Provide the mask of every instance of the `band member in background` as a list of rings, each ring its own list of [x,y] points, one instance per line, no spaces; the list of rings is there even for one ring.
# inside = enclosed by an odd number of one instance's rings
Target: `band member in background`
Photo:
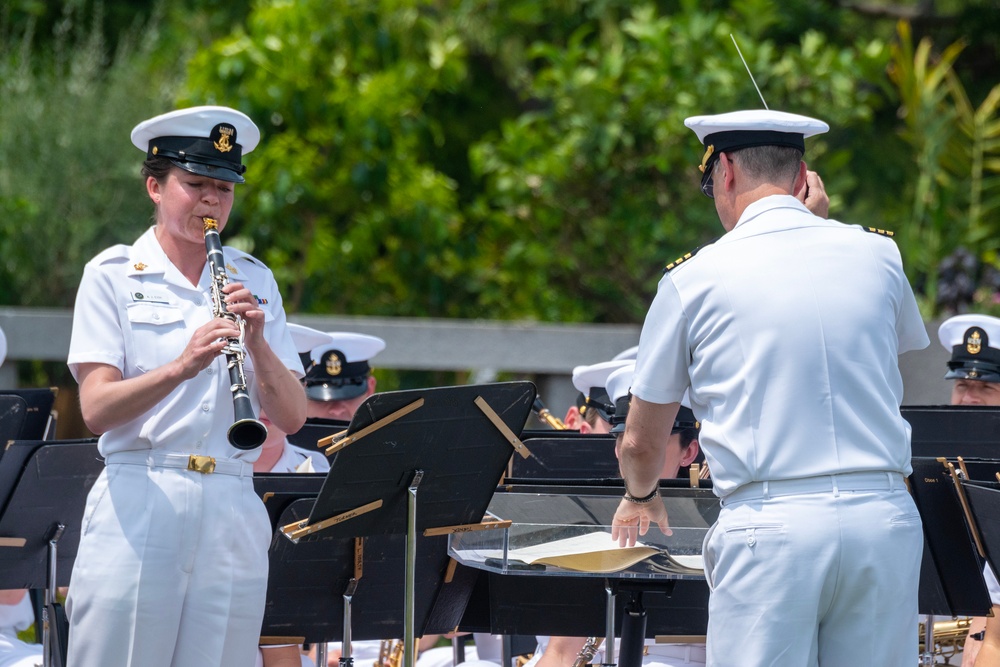
[[[709,665],[870,665],[908,667],[916,662],[917,588],[923,540],[920,517],[904,483],[911,470],[909,430],[900,413],[903,387],[897,355],[929,344],[897,247],[886,233],[823,219],[810,211],[808,190],[822,185],[802,162],[806,138],[827,131],[827,124],[808,117],[757,109],[685,120],[704,146],[702,191],[713,199],[726,235],[672,266],[663,277],[641,332],[629,415],[620,455],[626,492],[613,521],[613,535],[622,543],[631,543],[653,523],[669,535],[669,520],[656,488],[667,432],[686,390],[701,425],[700,440],[723,508],[705,540],[704,559],[710,594],[707,648]]]
[[[375,336],[348,332],[330,332],[326,334],[327,341],[313,348],[302,360],[306,370],[304,381],[306,395],[309,400],[308,417],[340,420],[349,422],[360,405],[375,392],[376,384],[369,361],[386,348],[385,340]]]
[[[699,455],[698,432],[699,426],[690,408],[682,405],[669,432],[664,461],[660,474],[661,479],[676,478],[682,469],[690,465]],[[643,667],[697,667],[705,664],[705,645],[697,643],[676,644],[658,643],[652,640],[646,640],[642,661]],[[550,637],[539,637],[539,647],[526,667],[573,667],[581,653],[587,640],[583,637],[554,636]],[[614,406],[610,432],[620,443],[631,397],[629,393],[635,366],[632,360],[611,373],[607,379],[605,389]],[[589,660],[590,664],[604,663],[604,652],[602,647]]]
[[[253,665],[263,616],[271,530],[267,514],[252,485],[252,465],[261,448],[239,449],[228,439],[237,401],[226,359],[241,350],[250,405],[284,432],[296,432],[307,418],[301,364],[287,329],[281,296],[270,270],[253,256],[226,246],[221,258],[229,279],[222,288],[210,270],[207,217],[224,232],[233,206],[235,184],[244,182],[242,156],[256,147],[260,131],[246,114],[224,107],[207,106],[178,110],[144,121],[132,130],[132,143],[147,156],[142,169],[147,193],[155,208],[155,224],[131,246],[119,245],[103,251],[86,265],[76,301],[68,364],[79,384],[82,415],[89,429],[100,436],[99,449],[107,465],[88,497],[67,606],[70,621],[69,664],[144,667],[220,666],[241,667]]]
[[[938,335],[941,344],[951,355],[945,379],[953,380],[951,400],[952,405],[1000,406],[1000,319],[988,315],[966,314],[950,318],[940,325]],[[975,617],[971,620],[969,633],[963,648],[962,667],[1000,667],[1000,584],[988,563],[983,572],[993,607],[993,617]]]
[[[574,368],[572,374],[573,385],[580,393],[583,400],[577,409],[577,414],[573,416],[572,409],[567,414],[566,425],[568,429],[578,430],[582,433],[608,433],[611,427],[610,421],[614,406],[607,393],[605,386],[607,379],[612,372],[630,363],[629,359],[619,359],[588,365],[581,365]]]

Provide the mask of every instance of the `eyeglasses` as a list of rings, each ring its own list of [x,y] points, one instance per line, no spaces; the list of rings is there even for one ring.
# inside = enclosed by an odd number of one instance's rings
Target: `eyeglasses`
[[[714,182],[713,178],[710,174],[708,178],[703,180],[700,187],[701,190],[704,195],[711,199],[714,199]]]

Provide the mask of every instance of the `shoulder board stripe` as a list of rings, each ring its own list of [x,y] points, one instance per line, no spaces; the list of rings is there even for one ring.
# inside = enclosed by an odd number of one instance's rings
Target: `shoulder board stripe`
[[[889,237],[894,237],[894,232],[890,230],[881,229],[873,227],[865,227],[864,229],[869,232]]]
[[[684,262],[694,256],[694,252],[689,252],[670,263],[665,266],[664,272],[668,272],[674,268],[678,265]]]
[[[697,254],[703,248],[714,243],[716,239],[713,240],[687,253],[665,266],[663,270],[664,275],[681,264],[687,261]]]

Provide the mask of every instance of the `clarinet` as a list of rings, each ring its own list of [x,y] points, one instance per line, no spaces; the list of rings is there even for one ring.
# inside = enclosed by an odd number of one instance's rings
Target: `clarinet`
[[[555,430],[567,430],[565,423],[556,416],[552,414],[542,401],[541,398],[536,396],[533,405],[533,410],[539,419],[551,428]]]
[[[239,326],[240,334],[238,338],[228,338],[223,351],[226,355],[233,399],[235,420],[228,430],[227,435],[229,443],[237,449],[248,450],[261,446],[267,435],[267,428],[256,417],[248,392],[244,370],[245,351],[244,342],[245,323],[242,317],[227,310],[222,289],[229,282],[217,223],[214,218],[204,217],[204,235],[212,282],[211,287],[213,316],[229,319]]]

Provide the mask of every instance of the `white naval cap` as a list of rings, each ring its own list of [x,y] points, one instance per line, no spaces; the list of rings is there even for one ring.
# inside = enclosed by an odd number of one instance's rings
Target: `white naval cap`
[[[635,369],[635,361],[630,361],[612,372],[607,379],[605,387],[614,409],[609,422],[611,426],[610,433],[615,434],[624,432],[625,424],[631,398],[630,389]]]
[[[0,330],[0,365],[2,365],[6,357],[7,349],[7,339],[1,327]]]
[[[242,156],[252,151],[259,144],[260,132],[255,123],[244,113],[224,106],[198,106],[165,113],[139,123],[131,132],[132,143],[147,154],[147,158],[159,156],[168,158],[181,169],[204,176],[237,183],[246,182],[242,175],[246,169],[242,162]]]
[[[637,357],[638,345],[631,347],[626,349],[617,354],[613,358],[613,360],[635,360]]]
[[[329,401],[349,399],[363,394],[367,389],[367,380],[371,371],[368,362],[386,347],[386,342],[379,337],[351,332],[319,332],[312,329],[311,340],[317,342],[304,353],[300,350],[306,372],[304,382],[307,397],[312,400]],[[299,335],[304,341],[307,334],[301,331]]]
[[[993,345],[991,341],[1000,345],[1000,318],[986,315],[972,314],[963,314],[948,319],[941,324],[938,331],[939,340],[943,347],[951,353],[952,357],[947,364],[949,369],[945,376],[946,379],[969,379],[990,382],[1000,382],[1000,348]]]
[[[290,333],[297,352],[301,355],[309,355],[313,349],[325,344],[329,344],[334,340],[331,334],[309,327],[288,321],[287,326]]]
[[[766,110],[745,110],[713,115],[703,115],[688,117],[684,122],[685,126],[693,130],[706,149],[699,168],[702,173],[702,189],[711,197],[710,190],[705,187],[711,180],[712,167],[721,152],[766,145],[786,146],[796,148],[801,152],[805,152],[805,138],[829,131],[829,125],[823,121],[802,115],[764,109]]]
[[[614,413],[609,421],[612,427],[610,432],[616,434],[624,431],[624,426],[627,416],[631,399],[630,389],[635,370],[635,363],[634,361],[612,372],[609,376],[606,385],[606,389],[614,407]],[[695,418],[693,412],[690,407],[689,392],[686,390],[680,402],[680,407],[674,421],[672,432],[693,428],[699,428],[700,424]]]
[[[588,409],[595,409],[601,417],[608,421],[613,413],[614,407],[605,387],[607,380],[611,373],[620,368],[633,362],[629,360],[612,360],[589,365],[581,365],[574,368],[572,374],[572,381],[574,386],[585,398],[584,404],[580,408],[581,414],[585,414]]]

